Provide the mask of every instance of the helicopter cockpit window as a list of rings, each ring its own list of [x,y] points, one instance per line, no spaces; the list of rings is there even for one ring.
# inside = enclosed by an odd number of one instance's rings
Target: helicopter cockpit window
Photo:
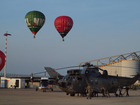
[[[75,79],[73,78],[75,77],[70,77],[70,79],[69,80]]]
[[[72,78],[68,77],[67,80],[70,80]]]
[[[66,80],[66,79],[65,75],[62,80]]]

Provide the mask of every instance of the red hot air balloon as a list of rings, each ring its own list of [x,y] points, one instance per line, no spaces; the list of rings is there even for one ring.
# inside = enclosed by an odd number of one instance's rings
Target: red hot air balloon
[[[0,52],[0,72],[2,70],[5,64],[5,55],[1,50]]]
[[[64,42],[64,38],[71,29],[73,25],[73,20],[68,16],[60,16],[56,18],[54,22],[55,27],[56,29],[60,34],[63,39]]]

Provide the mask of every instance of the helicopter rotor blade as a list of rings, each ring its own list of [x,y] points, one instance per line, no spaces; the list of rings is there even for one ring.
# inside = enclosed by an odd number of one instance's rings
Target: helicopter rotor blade
[[[80,67],[78,66],[70,66],[68,67],[58,68],[54,70],[60,70],[64,69],[73,68]]]

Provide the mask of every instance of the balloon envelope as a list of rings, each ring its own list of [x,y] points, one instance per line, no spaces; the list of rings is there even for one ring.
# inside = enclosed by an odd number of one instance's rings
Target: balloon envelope
[[[2,70],[5,64],[5,55],[1,50],[0,52],[0,72]]]
[[[28,27],[35,36],[37,32],[41,29],[45,22],[45,15],[42,13],[38,11],[31,11],[27,13],[25,17],[25,22]]]
[[[63,39],[71,29],[73,25],[73,20],[68,16],[60,16],[56,18],[54,22],[55,27],[56,29],[60,34]]]

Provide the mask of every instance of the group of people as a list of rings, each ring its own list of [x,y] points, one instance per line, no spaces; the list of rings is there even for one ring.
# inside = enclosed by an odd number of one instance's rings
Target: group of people
[[[98,92],[95,92],[91,86],[89,84],[86,89],[87,99],[91,99],[91,97],[96,96],[98,97]],[[122,97],[124,95],[129,96],[128,90],[129,92],[129,88],[128,85],[125,89],[125,91],[122,95],[122,88],[119,86],[118,88],[119,94],[116,93],[115,92],[116,96]],[[102,96],[105,97],[106,96],[110,97],[110,95],[108,91],[107,92],[103,86],[101,89]]]
[[[17,86],[16,82],[15,81],[14,87],[16,90]],[[28,85],[26,81],[25,84],[25,88],[28,88]]]
[[[124,95],[129,96],[128,90],[129,92],[129,87],[127,86],[125,87],[125,91],[126,92],[122,93],[122,87],[119,86],[118,89],[119,93],[118,96],[121,97]]]
[[[86,89],[86,93],[87,99],[91,99],[91,97],[96,96],[98,97],[98,94],[95,90],[94,92],[92,88],[89,84]]]

